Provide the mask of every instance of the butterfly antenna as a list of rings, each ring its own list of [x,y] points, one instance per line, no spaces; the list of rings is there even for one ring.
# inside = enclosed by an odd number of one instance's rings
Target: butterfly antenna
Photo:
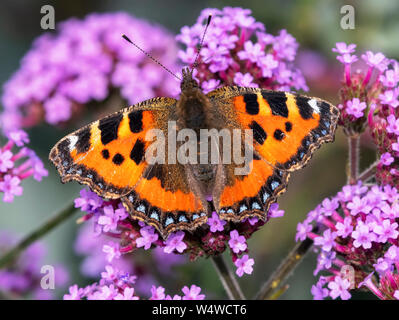
[[[198,48],[197,54],[192,68],[191,70],[193,71],[198,65],[199,64],[198,61],[199,55],[202,48],[205,37],[208,27],[209,26],[211,21],[212,16],[211,13],[208,17],[208,19],[205,28],[200,44]]]
[[[181,78],[179,77],[169,69],[160,62],[153,57],[151,55],[141,48],[131,40],[124,34],[122,36],[125,40],[133,45],[143,53],[149,58],[160,66],[175,77],[181,81]]]

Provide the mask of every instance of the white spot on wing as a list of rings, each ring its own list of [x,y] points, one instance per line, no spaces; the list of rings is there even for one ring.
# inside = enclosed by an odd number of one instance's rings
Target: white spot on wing
[[[308,102],[308,103],[312,108],[315,113],[319,114],[320,112],[320,110],[318,106],[317,101],[316,99],[310,99]]]
[[[78,140],[78,136],[72,135],[74,136],[70,136],[69,139],[69,148],[71,152],[75,147],[76,144]]]

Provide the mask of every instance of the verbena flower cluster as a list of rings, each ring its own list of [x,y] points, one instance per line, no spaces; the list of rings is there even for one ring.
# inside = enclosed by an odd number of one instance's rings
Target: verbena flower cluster
[[[145,255],[140,255],[138,251],[134,256],[130,255],[123,255],[117,259],[113,259],[111,264],[107,259],[108,257],[102,250],[111,244],[114,234],[111,232],[106,232],[99,234],[94,219],[92,220],[82,225],[79,231],[75,244],[75,249],[76,253],[84,257],[80,269],[82,274],[90,278],[96,279],[105,270],[107,266],[111,266],[124,273],[134,274],[137,277],[135,283],[135,292],[143,294],[148,293],[152,285],[157,284],[157,279],[151,274],[154,272],[172,279],[176,278],[176,274],[173,269],[176,266],[183,264],[186,260],[184,256],[172,253],[167,254],[160,248],[153,249],[150,256],[146,251]],[[109,215],[104,218],[109,217],[110,208],[103,210]],[[117,238],[120,235],[116,234]]]
[[[309,213],[304,222],[298,224],[296,240],[312,239],[318,252],[318,262],[314,274],[322,273],[317,283],[311,289],[314,299],[323,299],[327,297],[346,299],[351,298],[351,289],[367,288],[381,299],[399,299],[399,199],[397,173],[397,154],[395,150],[399,133],[396,122],[399,90],[399,64],[396,60],[388,59],[381,52],[375,53],[368,51],[361,55],[361,62],[355,52],[356,44],[347,44],[340,42],[332,50],[338,54],[337,58],[344,66],[344,73],[340,95],[341,103],[339,107],[341,111],[339,122],[347,136],[357,138],[368,129],[370,131],[378,151],[375,179],[372,185],[367,185],[360,181],[356,184],[344,186],[335,197],[324,199],[322,203]]]
[[[91,14],[82,20],[72,19],[57,25],[57,34],[46,33],[35,40],[29,52],[23,57],[20,68],[4,86],[2,101],[4,110],[1,116],[3,131],[36,125],[43,119],[48,123],[53,125],[65,122],[79,115],[90,106],[97,107],[111,104],[108,112],[118,110],[128,103],[133,104],[143,100],[159,96],[175,96],[180,85],[163,70],[121,37],[125,33],[146,51],[151,53],[157,60],[175,70],[180,68],[175,64],[177,48],[173,37],[161,27],[133,17],[125,13],[109,13],[107,14]]]
[[[13,202],[15,196],[21,196],[23,192],[23,189],[21,185],[22,180],[32,177],[37,181],[41,181],[43,177],[48,175],[48,173],[39,157],[38,157],[34,151],[24,146],[29,140],[28,135],[23,130],[11,130],[7,135],[8,139],[4,146],[0,146],[0,193],[2,193],[2,200],[5,202]]]
[[[54,290],[42,288],[41,282],[45,274],[40,272],[44,263],[46,252],[44,245],[40,242],[36,242],[30,246],[11,264],[0,270],[0,299],[23,299],[21,298],[46,300],[56,298],[54,295]],[[54,265],[54,272],[55,278],[54,286],[56,289],[65,287],[69,276],[65,268],[60,265]],[[9,249],[14,246],[17,241],[17,237],[6,232],[0,232],[0,256],[5,253]]]
[[[135,289],[136,279],[137,277],[124,272],[122,272],[113,266],[107,265],[104,272],[101,273],[101,280],[97,283],[91,284],[84,288],[80,288],[76,285],[71,286],[69,289],[69,294],[64,295],[64,300],[136,300],[140,299]],[[152,285],[150,292],[151,296],[148,298],[151,300],[202,300],[206,297],[201,292],[201,288],[192,284],[190,287],[185,286],[182,288],[183,296],[176,294],[172,296],[165,293],[165,287]]]
[[[368,126],[378,151],[379,157],[376,178],[380,183],[397,186],[399,182],[399,114],[398,108],[399,104],[399,62],[393,59],[389,59],[381,52],[375,53],[368,51],[361,55],[362,64],[355,52],[356,44],[337,43],[333,51],[338,53],[337,59],[344,64],[344,76],[340,93],[341,101],[340,107],[341,111],[340,123],[348,135],[359,135]]]
[[[221,10],[217,9],[207,9],[202,11],[193,27],[184,26],[176,39],[185,46],[185,50],[180,50],[178,54],[180,59],[187,65],[193,65],[197,55],[197,48],[200,44],[204,30],[203,22],[212,14],[212,22],[206,33],[204,43],[199,55],[199,64],[194,73],[202,88],[206,92],[228,85],[233,85],[255,87],[278,90],[286,90],[299,89],[308,90],[301,71],[293,66],[298,46],[296,39],[285,30],[281,30],[278,35],[273,35],[266,32],[264,25],[253,18],[249,9],[225,7]]]
[[[392,298],[399,288],[399,241],[399,194],[396,189],[388,185],[381,187],[376,185],[366,186],[360,182],[356,185],[347,185],[334,197],[324,199],[322,203],[309,213],[304,222],[298,224],[296,239],[302,241],[306,238],[312,239],[318,252],[317,265],[314,274],[324,273],[319,278],[318,283],[311,288],[315,299],[322,299],[326,297],[347,299],[351,297],[349,290],[361,287],[364,283],[370,287],[364,280],[371,273],[376,280],[381,282],[388,281],[388,285],[380,285],[381,298]]]
[[[254,261],[247,256],[248,249],[247,240],[264,222],[256,218],[248,219],[240,224],[232,224],[220,219],[215,211],[207,222],[207,231],[200,237],[187,232],[179,231],[172,234],[164,241],[154,228],[139,221],[132,220],[121,203],[117,200],[105,201],[90,190],[84,189],[80,193],[80,197],[75,200],[75,206],[86,212],[80,221],[94,220],[93,230],[95,234],[109,237],[102,246],[102,250],[108,263],[113,263],[121,258],[122,254],[131,252],[139,248],[146,250],[160,248],[166,255],[181,254],[189,254],[191,261],[201,256],[217,255],[229,248],[232,255],[233,261],[237,268],[235,273],[241,277],[244,273],[252,274]],[[279,209],[277,204],[273,204],[269,212],[269,217],[281,217],[285,212]],[[89,250],[83,250],[83,253],[93,252],[93,247],[89,245]],[[82,252],[82,246],[78,244],[77,249]],[[91,266],[85,266],[91,271]]]

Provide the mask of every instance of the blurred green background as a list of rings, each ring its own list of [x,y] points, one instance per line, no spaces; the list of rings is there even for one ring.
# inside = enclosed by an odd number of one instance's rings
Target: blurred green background
[[[1,66],[0,80],[3,84],[19,66],[19,61],[30,47],[33,40],[44,31],[40,28],[40,7],[48,3],[54,6],[57,22],[73,17],[84,17],[87,13],[98,12],[124,11],[141,18],[145,18],[160,24],[177,34],[182,26],[193,24],[202,9],[210,7],[238,6],[251,9],[254,17],[265,24],[267,32],[275,34],[281,29],[285,29],[295,37],[300,45],[298,61],[302,53],[317,52],[321,68],[316,78],[312,73],[313,65],[308,63],[303,71],[307,79],[311,94],[336,102],[342,69],[331,50],[337,41],[358,44],[358,51],[368,50],[381,51],[391,58],[399,58],[398,36],[399,32],[399,1],[392,0],[332,1],[247,0],[243,1],[184,1],[170,0],[132,1],[122,0],[104,1],[37,1],[5,0],[1,2],[0,19]],[[251,297],[277,266],[293,245],[297,223],[305,218],[306,214],[326,197],[335,194],[346,181],[346,142],[342,132],[338,130],[335,143],[326,145],[316,153],[311,162],[306,168],[292,175],[288,191],[279,199],[279,205],[287,211],[283,218],[273,219],[249,241],[250,255],[255,258],[254,273],[239,280],[247,297]],[[31,146],[45,162],[50,174],[43,182],[24,181],[24,196],[16,198],[12,204],[0,203],[0,230],[10,230],[23,235],[38,226],[54,212],[67,204],[78,195],[80,187],[77,183],[61,184],[57,173],[47,160],[47,154],[53,144],[66,133],[76,128],[69,127],[63,131],[44,125],[28,131],[31,139]],[[78,212],[75,217],[56,229],[43,239],[49,250],[45,263],[64,263],[71,275],[70,284],[78,283],[83,286],[88,280],[81,277],[79,273],[80,258],[74,253],[73,246],[78,228],[75,221],[79,216]],[[208,298],[224,298],[225,294],[210,260],[202,259],[176,268],[179,283],[172,283],[165,278],[158,279],[159,284],[165,286],[168,292],[175,293],[184,284],[194,283],[202,287]],[[315,280],[313,273],[316,263],[315,254],[311,252],[289,280],[290,287],[281,299],[311,299],[310,289]],[[340,9],[345,3],[355,7],[355,30],[343,30],[340,26]],[[366,138],[362,148],[363,153],[362,162],[364,166],[373,160],[374,154]]]

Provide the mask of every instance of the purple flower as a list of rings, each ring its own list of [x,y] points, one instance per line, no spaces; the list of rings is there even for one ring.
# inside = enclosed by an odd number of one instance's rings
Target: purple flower
[[[298,223],[297,228],[297,232],[295,240],[298,241],[302,241],[306,239],[308,232],[310,232],[312,230],[312,226],[309,222],[305,220],[303,223]]]
[[[384,243],[388,241],[388,239],[397,239],[399,233],[397,229],[398,227],[398,223],[394,222],[393,224],[389,219],[386,219],[382,221],[382,223],[375,225],[373,229],[374,233],[378,235],[378,242]]]
[[[157,287],[153,285],[151,288],[151,296],[150,300],[164,300],[165,298],[165,288],[164,288],[161,286]]]
[[[348,54],[355,52],[356,44],[351,44],[347,45],[346,43],[342,42],[337,42],[336,45],[336,47],[331,50],[334,52],[336,52],[341,55]]]
[[[80,192],[80,197],[74,200],[75,208],[81,208],[81,210],[89,213],[93,213],[97,212],[97,209],[101,207],[103,203],[103,200],[95,193],[87,189],[82,189]]]
[[[280,217],[284,216],[284,210],[279,210],[279,206],[278,203],[272,203],[270,206],[269,210],[268,215],[273,218]]]
[[[200,294],[201,290],[201,288],[195,285],[191,285],[190,289],[186,286],[182,288],[183,294],[184,292],[183,300],[204,300],[205,296],[204,294]]]
[[[399,81],[399,67],[397,62],[395,62],[395,69],[390,69],[385,71],[385,73],[380,75],[379,79],[385,87],[392,88],[396,86]]]
[[[323,287],[326,282],[323,278],[319,278],[321,279],[316,283],[317,284],[312,286],[311,291],[314,300],[322,300],[328,296],[329,296],[329,291],[327,288],[323,288]]]
[[[226,225],[226,221],[219,219],[219,215],[214,211],[213,213],[212,211],[212,217],[209,218],[207,222],[207,223],[210,227],[210,231],[212,232],[223,231],[224,229],[224,225]]]
[[[314,240],[314,244],[322,247],[322,250],[327,251],[325,252],[331,251],[335,244],[335,239],[337,235],[334,231],[333,233],[330,229],[328,229],[323,232],[323,236],[321,237],[316,237]]]
[[[395,151],[397,156],[399,155],[399,136],[396,141],[396,143],[395,141],[392,145],[392,150]]]
[[[114,210],[112,206],[109,205],[103,208],[103,213],[98,219],[98,224],[102,226],[103,226],[103,231],[106,232],[112,231],[116,231],[118,221],[123,220],[129,215],[121,204],[118,209]]]
[[[394,161],[394,159],[390,153],[389,152],[385,152],[387,153],[382,154],[380,159],[380,163],[383,165],[387,166],[391,165]]]
[[[398,91],[396,90],[387,90],[383,92],[385,93],[380,94],[379,97],[381,104],[384,104],[392,106],[394,108],[398,107],[399,106],[398,95]]]
[[[255,63],[262,57],[265,55],[265,54],[261,47],[259,43],[257,43],[253,44],[252,41],[246,41],[244,44],[244,50],[237,53],[238,57],[242,60],[248,60]]]
[[[69,294],[65,294],[63,298],[65,300],[80,300],[82,297],[83,293],[83,289],[79,288],[76,284],[70,287],[69,288]]]
[[[185,234],[183,231],[179,231],[175,233],[171,233],[165,243],[165,245],[164,252],[169,254],[171,253],[175,250],[181,253],[187,248],[187,244],[183,241]]]
[[[6,202],[11,202],[14,200],[14,196],[21,196],[23,192],[23,190],[21,186],[20,185],[21,180],[18,177],[9,175],[5,175],[3,178],[3,181],[0,181],[0,191],[4,193],[3,197],[3,201]]]
[[[353,230],[352,222],[352,218],[350,217],[345,217],[343,221],[344,222],[337,222],[336,227],[337,231],[337,235],[344,238],[348,237],[352,232]]]
[[[361,198],[358,196],[354,196],[356,197],[353,197],[352,201],[347,204],[348,209],[350,209],[351,216],[352,215],[356,215],[361,212],[365,213],[369,213],[370,212],[372,207],[368,204],[368,199],[366,198]]]
[[[248,73],[244,74],[244,76],[241,72],[237,72],[234,76],[234,80],[233,80],[236,85],[246,87],[258,87],[258,84],[252,82],[254,78]]]
[[[275,41],[273,44],[273,48],[275,51],[277,56],[281,59],[285,59],[288,61],[293,61],[295,58],[296,53],[298,46],[298,44],[293,36],[288,33],[285,29],[284,29],[280,31],[279,35],[275,37]]]
[[[359,102],[361,101],[357,98],[353,98],[352,100],[348,101],[347,100],[347,105],[346,112],[351,115],[352,115],[356,118],[360,118],[364,116],[363,110],[367,108],[367,106],[365,102]]]
[[[112,262],[115,259],[119,259],[121,255],[121,253],[119,249],[119,243],[111,242],[107,245],[104,245],[103,248],[103,252],[106,253],[106,258],[108,262]]]
[[[234,230],[230,232],[230,239],[228,243],[233,252],[237,254],[241,252],[241,251],[245,251],[247,249],[247,245],[246,240],[244,236],[240,236],[237,230]]]
[[[123,293],[121,293],[117,294],[114,298],[114,300],[139,300],[139,297],[135,296],[134,295],[134,288],[132,288],[126,287],[125,289],[124,287]]]
[[[355,56],[357,55],[352,55],[347,53],[341,56],[337,56],[337,60],[338,60],[342,63],[348,65],[353,63],[357,61],[359,59]]]
[[[331,201],[329,198],[325,198],[322,203],[322,207],[325,215],[328,216],[329,216],[336,211],[335,210],[339,207],[338,200],[334,198]]]
[[[342,279],[341,277],[337,276],[336,276],[334,280],[334,281],[328,283],[328,288],[330,289],[330,293],[329,293],[331,298],[335,299],[339,297],[343,300],[347,300],[350,299],[351,295],[348,290],[350,287],[350,281],[347,279]]]
[[[375,67],[381,71],[384,71],[387,67],[388,63],[388,59],[380,52],[379,52],[375,54],[374,53],[370,51],[366,51],[366,53],[361,56],[362,58],[369,66],[374,67]]]
[[[7,137],[12,141],[19,147],[21,147],[30,142],[28,135],[25,131],[21,130],[13,130],[9,132],[7,132]]]
[[[205,94],[216,89],[220,86],[220,80],[211,79],[208,81],[204,81],[202,84],[202,88]]]
[[[376,235],[372,232],[371,231],[368,225],[361,223],[357,225],[355,230],[353,231],[351,235],[353,239],[356,239],[353,243],[356,248],[358,248],[362,246],[365,250],[371,248],[373,240],[374,241],[376,241]]]
[[[11,160],[13,156],[12,152],[8,150],[2,151],[0,148],[0,172],[6,172],[14,166],[14,162]]]
[[[278,59],[277,61],[272,54],[266,54],[266,56],[260,58],[258,62],[259,67],[262,69],[262,73],[263,77],[272,77],[273,73],[273,70],[277,68],[279,65]]]
[[[386,252],[384,256],[386,258],[393,262],[399,262],[399,247],[393,245],[389,247],[389,248]]]
[[[253,271],[253,267],[252,267],[254,263],[254,259],[249,259],[249,255],[245,255],[241,257],[243,258],[238,258],[234,263],[237,268],[236,273],[238,277],[242,277],[244,273],[249,274],[251,274]]]
[[[387,117],[388,125],[386,128],[386,129],[388,133],[392,133],[399,136],[399,119],[396,119],[394,115],[393,116],[392,114]]]
[[[144,247],[145,250],[147,250],[151,247],[152,243],[158,240],[158,233],[155,233],[155,231],[154,227],[150,226],[145,226],[140,229],[140,233],[142,237],[140,237],[136,239],[136,243],[137,247]]]
[[[46,112],[45,117],[46,121],[51,124],[57,124],[61,122],[65,121],[69,119],[71,115],[71,109],[72,105],[71,101],[61,94],[57,94],[45,101],[44,105],[43,105]],[[82,99],[81,98],[82,102],[87,99]]]
[[[373,264],[373,266],[378,273],[381,274],[385,274],[385,272],[389,270],[391,264],[385,259],[381,257],[377,259],[377,263],[375,264]]]
[[[399,290],[396,290],[394,293],[394,298],[398,300],[399,300]]]

